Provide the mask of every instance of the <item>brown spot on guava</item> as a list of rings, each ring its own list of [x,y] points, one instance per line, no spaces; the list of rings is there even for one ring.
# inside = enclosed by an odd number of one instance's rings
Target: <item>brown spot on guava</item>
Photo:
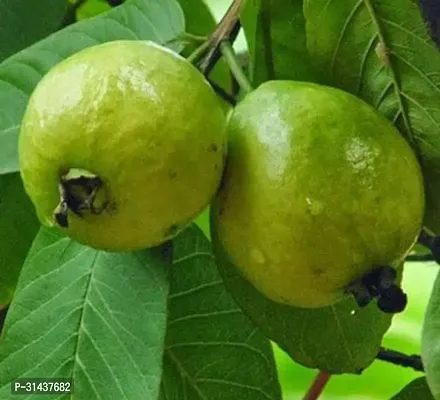
[[[213,152],[217,152],[218,150],[218,146],[216,144],[212,144],[208,147],[208,151]]]

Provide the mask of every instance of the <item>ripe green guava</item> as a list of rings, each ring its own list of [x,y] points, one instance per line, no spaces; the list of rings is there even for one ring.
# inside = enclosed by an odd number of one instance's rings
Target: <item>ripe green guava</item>
[[[243,100],[234,110],[228,124],[229,145],[228,158],[222,185],[212,205],[211,225],[214,249],[236,266],[253,285],[273,301],[305,308],[321,307],[333,304],[345,296],[347,286],[380,266],[390,265],[395,269],[414,245],[421,229],[424,209],[424,188],[419,164],[410,147],[391,124],[363,101],[341,90],[310,83],[285,81],[271,81],[263,84]]]
[[[19,146],[21,173],[25,188],[35,206],[39,218],[45,226],[57,226],[73,239],[95,248],[116,251],[129,251],[158,245],[173,237],[209,204],[218,187],[223,171],[226,147],[226,117],[216,95],[201,73],[184,58],[163,47],[148,41],[113,41],[83,50],[58,64],[40,81],[30,99],[22,124]]]

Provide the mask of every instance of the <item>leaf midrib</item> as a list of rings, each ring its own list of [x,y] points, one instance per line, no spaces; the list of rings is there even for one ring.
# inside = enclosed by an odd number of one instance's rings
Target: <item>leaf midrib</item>
[[[400,87],[398,81],[395,69],[393,67],[393,61],[391,57],[387,57],[389,62],[387,66],[391,74],[392,81],[399,106],[399,111],[402,115],[405,126],[407,138],[412,145],[415,145],[413,131],[411,127],[409,122],[407,113],[404,106],[402,92]],[[393,46],[389,46],[386,40],[378,17],[372,4],[371,0],[363,0],[366,8],[370,15],[372,21],[376,28],[377,33],[380,44],[381,42],[384,46],[385,50],[389,49]]]
[[[81,308],[80,314],[80,318],[77,331],[78,332],[76,342],[74,353],[72,375],[72,380],[76,376],[78,372],[78,368],[79,364],[82,364],[79,357],[79,348],[82,335],[86,333],[85,329],[83,328],[84,324],[85,308],[87,303],[87,299],[90,293],[91,288],[92,284],[92,279],[95,268],[96,261],[99,253],[96,251],[90,268],[90,272],[87,284],[87,288],[84,297],[84,301]],[[74,393],[72,393],[69,398],[73,400],[74,396]]]
[[[185,369],[183,365],[181,364],[177,358],[169,348],[165,348],[165,352],[175,364],[180,373],[187,381],[194,390],[200,396],[201,400],[209,400],[199,388],[197,384]]]

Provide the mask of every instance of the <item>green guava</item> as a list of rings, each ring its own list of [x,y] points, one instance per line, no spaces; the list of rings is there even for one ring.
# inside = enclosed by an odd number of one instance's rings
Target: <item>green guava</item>
[[[263,84],[243,100],[234,110],[228,124],[229,145],[228,158],[222,185],[212,205],[211,225],[214,249],[236,266],[253,285],[273,301],[305,308],[321,307],[333,304],[344,297],[348,285],[380,266],[390,265],[395,269],[414,245],[421,229],[424,209],[424,188],[419,164],[410,147],[392,124],[361,100],[341,90],[310,83],[286,81],[272,81]]]
[[[21,173],[26,191],[34,204],[39,218],[44,225],[58,227],[75,240],[95,248],[116,251],[128,251],[159,245],[177,234],[209,204],[218,187],[223,171],[226,147],[226,117],[215,93],[200,72],[184,58],[163,47],[148,41],[113,41],[80,51],[57,65],[40,81],[32,95],[23,119],[19,145]]]

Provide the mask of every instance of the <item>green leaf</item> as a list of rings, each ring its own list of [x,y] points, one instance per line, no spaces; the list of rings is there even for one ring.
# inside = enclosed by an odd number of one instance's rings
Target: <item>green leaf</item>
[[[212,13],[207,5],[204,0],[179,0],[179,3],[183,11],[185,16],[186,26],[186,31],[191,34],[196,35],[203,36],[211,33],[215,29],[216,23]]]
[[[35,215],[33,206],[24,191],[20,177],[18,173],[11,174],[0,176],[0,310],[2,305],[9,303],[12,298],[15,288],[22,266],[33,240],[39,229],[39,223]]]
[[[174,264],[171,274],[168,330],[166,339],[165,364],[161,396],[161,400],[238,400],[282,400],[272,351],[270,343],[243,313],[226,290],[215,265],[210,244],[200,229],[193,225],[177,237],[174,244]]]
[[[175,0],[131,0],[118,7],[97,17],[82,21],[54,34],[4,61],[0,66],[0,174],[18,171],[17,142],[21,120],[30,94],[43,75],[54,65],[81,49],[105,42],[119,39],[134,40],[151,40],[160,44],[164,44],[178,37],[184,30],[184,21],[181,9]]]
[[[422,360],[425,368],[427,380],[430,388],[435,398],[440,400],[440,348],[439,344],[440,328],[440,272],[437,276],[432,292],[426,312],[424,322],[422,333],[422,347],[421,345]]]
[[[23,268],[15,296],[7,315],[0,343],[0,399],[12,399],[10,385],[12,380],[21,377],[61,377],[74,379],[74,397],[80,399],[120,399],[141,400],[157,398],[160,385],[166,324],[168,281],[166,274],[170,260],[165,247],[134,253],[114,253],[100,252],[43,230],[39,235]]]
[[[276,343],[297,362],[309,368],[314,368],[334,374],[347,373],[359,373],[373,362],[381,344],[382,338],[390,326],[392,317],[379,311],[376,304],[372,303],[365,308],[360,309],[352,298],[348,298],[332,306],[316,309],[307,309],[278,304],[266,298],[246,280],[241,275],[228,259],[218,239],[216,232],[211,222],[211,233],[218,266],[227,287],[241,307],[262,330],[265,335]]]
[[[391,400],[434,400],[434,398],[428,387],[425,377],[420,378],[416,379],[411,382],[400,392],[395,396],[393,396]]]
[[[416,1],[406,0],[373,1],[345,0],[331,1],[325,0],[305,0],[304,7],[306,22],[308,48],[320,72],[320,82],[341,88],[358,96],[373,106],[395,124],[420,156],[426,184],[427,206],[425,224],[432,230],[440,234],[440,53],[430,38]]]
[[[313,80],[313,72],[306,46],[305,23],[302,7],[304,0],[247,0],[244,6],[241,17],[242,23],[249,48],[251,67],[251,77],[254,85],[258,86],[262,82],[273,79],[305,80],[306,81]]]
[[[0,43],[0,60],[3,60],[13,54],[34,43],[60,28],[63,17],[67,9],[68,4],[67,0],[39,0],[37,4],[34,0],[16,0],[12,1],[4,0],[0,0],[0,36],[2,39]]]

